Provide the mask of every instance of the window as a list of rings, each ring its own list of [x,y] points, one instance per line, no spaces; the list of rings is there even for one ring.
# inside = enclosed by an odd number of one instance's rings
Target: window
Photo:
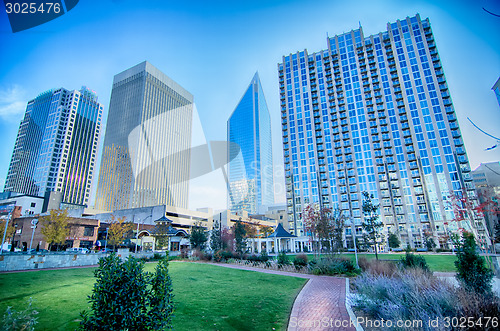
[[[83,236],[90,237],[94,235],[94,227],[85,226]]]

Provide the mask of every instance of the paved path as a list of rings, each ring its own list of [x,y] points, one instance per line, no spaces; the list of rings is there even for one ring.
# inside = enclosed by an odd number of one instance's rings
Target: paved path
[[[246,266],[210,263],[219,266],[243,270],[248,270],[266,273],[298,277],[309,279],[295,300],[290,317],[288,327],[288,331],[317,330],[356,330],[354,327],[345,304],[346,292],[346,279],[342,278],[327,276],[317,276],[306,274],[279,271]],[[351,318],[355,318],[353,314]]]

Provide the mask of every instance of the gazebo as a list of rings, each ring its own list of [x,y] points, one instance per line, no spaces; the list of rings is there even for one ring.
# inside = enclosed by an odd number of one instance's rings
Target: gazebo
[[[167,216],[163,216],[159,219],[155,220],[155,227],[150,231],[151,236],[156,237],[163,236],[167,237],[168,241],[167,247],[172,252],[180,250],[183,246],[188,244],[185,238],[188,238],[188,233],[181,229],[177,229],[172,226],[173,221],[166,217]],[[156,247],[156,239],[153,245],[153,251]]]
[[[274,232],[265,238],[256,238],[252,240],[257,244],[257,248],[252,244],[252,249],[253,253],[265,251],[268,253],[277,253],[281,251],[294,252],[292,253],[304,251],[304,247],[307,245],[308,249],[310,249],[309,237],[298,237],[290,233],[284,229],[280,222],[274,231]]]

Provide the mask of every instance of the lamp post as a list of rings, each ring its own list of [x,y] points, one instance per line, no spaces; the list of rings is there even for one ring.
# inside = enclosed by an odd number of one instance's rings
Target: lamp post
[[[137,253],[138,240],[139,238],[138,239],[139,231],[139,221],[137,224],[136,238],[135,249],[135,253]],[[148,218],[153,216],[151,215],[149,215],[141,221],[142,223],[143,225],[144,223],[144,221]],[[142,244],[141,246],[141,251],[142,249]]]
[[[106,251],[107,246],[108,232],[109,227],[107,227],[106,230],[106,234],[105,243],[104,252],[107,253],[107,249]]]
[[[32,245],[34,234],[35,231],[38,223],[38,219],[34,218],[36,219],[32,219],[31,221],[32,227],[31,225],[32,230],[32,234],[29,247],[29,252],[31,251],[32,247]]]
[[[15,250],[14,244],[15,242],[15,237],[17,230],[18,224],[16,224],[18,223],[14,224],[15,231],[14,231],[12,239],[11,252],[14,252]]]
[[[10,218],[10,212],[6,218],[5,216],[6,222],[6,223],[4,232],[3,237],[0,248],[0,254],[4,253],[3,252],[3,247],[5,243],[5,240],[8,227]]]
[[[356,238],[356,231],[354,223],[354,219],[351,219],[351,230],[353,239],[355,255],[356,266],[359,270],[358,259],[357,251]]]

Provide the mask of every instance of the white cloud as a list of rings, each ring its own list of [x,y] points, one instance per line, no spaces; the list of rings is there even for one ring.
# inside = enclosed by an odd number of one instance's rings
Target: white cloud
[[[0,117],[4,120],[11,120],[16,121],[20,119],[26,108],[26,104],[28,100],[26,96],[26,92],[21,86],[17,85],[13,85],[4,89],[0,89]]]

